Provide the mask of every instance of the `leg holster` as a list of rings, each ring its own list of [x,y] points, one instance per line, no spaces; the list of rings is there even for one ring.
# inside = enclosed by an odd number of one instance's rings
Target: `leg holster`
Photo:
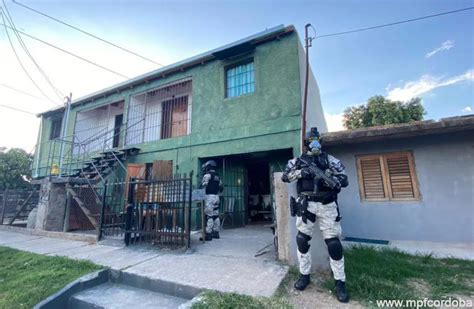
[[[290,210],[292,213],[292,217],[294,212],[296,216],[301,217],[303,222],[306,224],[308,219],[309,220],[314,223],[316,219],[316,215],[308,211],[308,199],[305,195],[300,195],[296,200],[293,198],[290,199]]]

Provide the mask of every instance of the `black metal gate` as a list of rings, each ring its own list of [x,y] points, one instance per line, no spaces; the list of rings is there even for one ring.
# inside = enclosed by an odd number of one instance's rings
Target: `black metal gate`
[[[145,243],[169,248],[184,247],[190,247],[191,194],[192,190],[192,172],[188,175],[175,175],[172,179],[154,180],[147,180],[131,179],[127,182],[109,183],[102,188],[103,206],[99,233],[101,237],[113,236],[123,237],[126,245]]]

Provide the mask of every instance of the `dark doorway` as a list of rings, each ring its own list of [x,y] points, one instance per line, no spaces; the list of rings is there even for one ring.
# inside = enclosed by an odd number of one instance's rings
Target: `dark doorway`
[[[114,130],[113,143],[112,147],[115,148],[120,146],[120,139],[121,131],[121,127],[123,123],[123,114],[120,114],[115,116]]]
[[[248,202],[247,215],[249,223],[258,222],[265,222],[272,221],[271,193],[270,182],[270,169],[268,161],[259,161],[257,162],[253,162],[246,165],[247,174],[248,196]]]

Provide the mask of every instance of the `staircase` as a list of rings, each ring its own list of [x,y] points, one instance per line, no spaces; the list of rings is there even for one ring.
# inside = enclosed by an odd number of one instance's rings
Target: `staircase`
[[[106,269],[82,277],[71,283],[60,291],[47,298],[35,306],[34,309],[53,309],[57,308],[72,309],[83,309],[112,308],[116,309],[141,308],[147,309],[161,308],[168,309],[175,308],[184,309],[191,308],[192,304],[197,301],[198,295],[203,290],[181,284],[153,279],[133,274],[125,273],[121,271]]]
[[[68,176],[75,178],[82,178],[94,183],[105,179],[116,167],[121,166],[126,172],[126,169],[122,162],[129,156],[135,154],[141,149],[132,147],[131,148],[117,149],[119,150],[114,149],[106,150],[90,157],[88,160],[84,161],[82,166],[72,171],[72,174]]]

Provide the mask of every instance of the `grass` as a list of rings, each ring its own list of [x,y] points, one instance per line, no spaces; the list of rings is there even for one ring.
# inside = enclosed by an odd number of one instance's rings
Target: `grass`
[[[389,299],[421,299],[425,297],[439,300],[454,295],[471,295],[474,291],[474,262],[456,259],[436,259],[429,255],[419,256],[410,255],[396,250],[383,249],[377,250],[363,246],[351,248],[345,252],[345,257],[347,284],[352,298],[367,304],[375,303],[376,300]],[[331,278],[324,283],[325,288],[334,289],[334,282]]]
[[[100,269],[101,267],[89,262],[77,261],[61,257],[53,257],[24,252],[4,247],[0,247],[0,308],[30,308],[45,298],[61,289],[67,284],[80,277],[90,272]]]
[[[258,309],[269,309],[278,308],[285,309],[294,307],[283,297],[254,297],[232,293],[221,293],[213,291],[207,291],[201,294],[201,300],[197,303],[193,304],[192,309],[210,309],[214,308],[225,309],[241,308]]]

